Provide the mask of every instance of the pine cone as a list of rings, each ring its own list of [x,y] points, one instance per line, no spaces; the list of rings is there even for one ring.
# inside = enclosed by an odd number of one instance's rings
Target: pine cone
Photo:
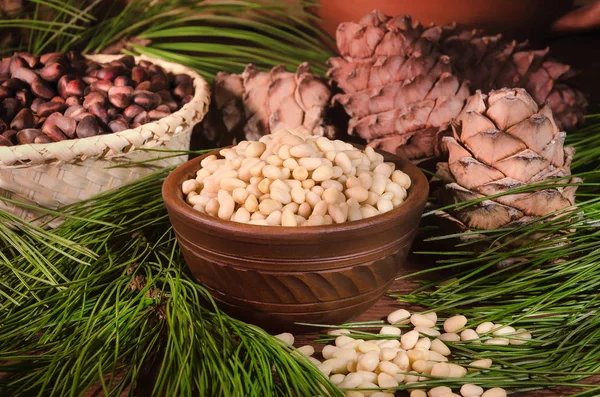
[[[22,10],[23,6],[23,1],[21,0],[0,0],[0,15],[15,16]]]
[[[481,90],[485,92],[504,87],[521,87],[526,89],[540,106],[549,103],[557,125],[562,130],[571,130],[582,123],[586,108],[588,104],[582,93],[568,84],[567,80],[574,75],[570,66],[548,59],[549,49],[537,50],[528,49],[527,43],[519,43],[503,39],[501,35],[491,36],[484,36],[480,30],[465,30],[452,25],[443,27],[443,34],[440,43],[440,51],[452,59],[455,72],[461,77],[470,81],[472,90]]]
[[[227,145],[240,140],[257,140],[261,137],[282,128],[302,128],[307,134],[332,136],[332,128],[324,124],[325,111],[330,102],[331,92],[326,83],[311,73],[309,63],[301,63],[295,73],[287,72],[283,65],[275,67],[268,72],[261,72],[251,64],[247,65],[243,73],[239,75],[222,72],[218,73],[213,84],[213,101],[207,118],[202,127],[202,132],[207,140],[219,146]]]
[[[467,100],[467,104],[453,125],[454,137],[443,137],[449,153],[448,162],[438,163],[438,175],[445,184],[442,199],[444,205],[450,205],[468,200],[479,199],[554,178],[569,177],[574,148],[563,146],[566,134],[559,130],[553,118],[551,109],[547,106],[540,110],[534,100],[523,88],[494,90],[485,96],[479,91]],[[558,186],[530,192],[503,195],[460,210],[447,211],[468,228],[483,229],[496,229],[513,223],[534,220],[574,204],[576,186],[562,187]],[[578,183],[580,178],[567,178],[559,183]]]
[[[459,113],[469,93],[468,86],[451,73],[450,58],[439,54],[436,49],[436,43],[441,37],[441,29],[437,27],[424,29],[421,24],[413,24],[410,17],[402,16],[390,18],[377,10],[365,16],[359,23],[344,23],[339,26],[336,37],[341,57],[328,60],[332,67],[328,73],[344,93],[336,95],[333,99],[343,105],[346,111],[352,118],[349,123],[349,135],[356,133],[376,147],[395,153],[396,147],[402,146],[408,158],[422,158],[438,154],[440,134]]]
[[[330,58],[331,69],[327,73],[344,93],[333,96],[352,118],[349,124],[349,134],[357,133],[372,145],[393,152],[401,145],[409,158],[417,159],[439,154],[440,138],[448,125],[459,113],[470,90],[482,89],[486,92],[499,87],[524,87],[531,91],[538,104],[548,103],[556,114],[560,125],[571,128],[581,121],[587,104],[580,92],[567,86],[564,81],[570,74],[569,67],[546,59],[548,50],[524,51],[525,44],[502,41],[500,36],[483,36],[477,31],[458,30],[454,25],[425,27],[406,16],[389,17],[379,11],[373,11],[357,23],[341,23],[335,36],[341,58]]]

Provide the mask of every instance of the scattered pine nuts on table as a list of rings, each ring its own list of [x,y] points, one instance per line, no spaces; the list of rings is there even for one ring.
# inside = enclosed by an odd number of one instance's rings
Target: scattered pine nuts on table
[[[404,309],[398,309],[387,316],[388,325],[381,326],[378,334],[372,334],[373,339],[364,339],[364,333],[353,333],[352,329],[333,329],[327,333],[336,337],[333,344],[323,346],[321,354],[322,360],[313,357],[315,350],[311,345],[302,346],[294,350],[292,354],[304,354],[348,397],[394,397],[394,389],[402,383],[415,386],[409,389],[411,397],[507,397],[506,391],[501,388],[490,388],[486,390],[474,383],[463,384],[460,389],[455,391],[445,386],[434,387],[427,390],[418,382],[427,381],[430,376],[446,378],[463,378],[469,373],[477,373],[491,367],[493,363],[489,358],[476,360],[467,365],[460,365],[450,362],[452,354],[451,349],[445,342],[490,343],[494,340],[502,340],[503,344],[522,345],[532,338],[527,330],[489,322],[480,323],[475,330],[467,328],[468,320],[465,316],[459,315],[446,319],[442,326],[445,334],[437,330],[438,318],[434,312],[412,314]],[[286,345],[293,346],[295,339],[291,333],[283,333],[275,336]],[[411,330],[403,330],[399,326],[412,326]],[[350,389],[372,389],[370,390],[348,390]]]

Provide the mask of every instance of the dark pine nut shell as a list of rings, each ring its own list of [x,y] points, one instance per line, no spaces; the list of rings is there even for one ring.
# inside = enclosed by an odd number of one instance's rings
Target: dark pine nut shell
[[[20,131],[16,133],[17,141],[20,144],[27,144],[34,143],[35,138],[42,134],[41,130],[37,129],[25,129]]]

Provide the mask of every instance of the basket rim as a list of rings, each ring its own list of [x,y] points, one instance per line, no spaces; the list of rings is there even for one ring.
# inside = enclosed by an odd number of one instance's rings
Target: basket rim
[[[151,62],[160,66],[168,72],[188,74],[193,79],[194,95],[191,101],[185,104],[175,112],[164,118],[147,123],[133,129],[129,129],[115,133],[110,133],[84,138],[69,139],[57,142],[42,144],[23,144],[11,146],[0,146],[0,169],[21,168],[52,163],[71,163],[80,161],[90,158],[109,158],[129,153],[135,149],[150,146],[154,146],[153,143],[168,140],[186,129],[178,127],[172,129],[169,122],[179,125],[183,122],[188,125],[196,124],[204,118],[210,103],[210,89],[207,81],[195,71],[188,67],[180,64],[144,55],[139,55],[134,57],[137,63],[143,60]],[[67,161],[59,159],[55,154],[62,149],[76,149],[85,148],[97,149],[95,153],[89,153],[78,155]],[[120,58],[125,54],[112,55],[102,54],[92,55],[84,54],[86,58],[102,63],[107,63]],[[130,141],[142,141],[139,145],[132,144],[126,146],[117,152],[106,149],[111,146],[108,142],[113,142],[121,138]]]

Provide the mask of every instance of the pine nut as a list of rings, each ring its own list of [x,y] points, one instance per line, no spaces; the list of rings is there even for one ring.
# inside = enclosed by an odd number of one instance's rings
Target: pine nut
[[[329,359],[334,358],[334,354],[338,349],[338,347],[331,345],[328,345],[324,346],[321,353],[324,359]]]
[[[400,348],[400,341],[396,339],[392,339],[390,340],[383,340],[379,345],[381,349],[390,348],[397,350]]]
[[[348,343],[353,342],[356,340],[346,335],[339,335],[335,340],[335,345],[338,347],[340,347]]]
[[[413,314],[410,319],[410,322],[416,327],[421,327],[430,328],[435,326],[436,322],[435,320],[428,316],[423,314]]]
[[[427,338],[420,338],[417,342],[414,347],[414,349],[418,349],[429,350],[431,346],[431,339]]]
[[[291,171],[293,171],[297,166],[298,168],[298,163],[295,159],[291,158],[289,158],[285,160],[284,159],[283,166]]]
[[[380,347],[376,344],[372,342],[362,342],[362,343],[358,345],[358,350],[363,353],[366,353],[372,351],[380,352]]]
[[[347,215],[345,215],[343,210],[338,206],[334,204],[329,204],[327,210],[332,219],[335,223],[343,223],[347,220]]]
[[[480,324],[479,324],[476,329],[476,331],[479,335],[492,331],[494,328],[494,324],[491,322],[485,322]]]
[[[301,203],[298,209],[298,215],[304,218],[308,218],[310,215],[312,211],[312,209],[309,203],[305,202],[304,202],[302,203]]]
[[[394,359],[397,353],[398,349],[387,347],[383,347],[382,348],[380,344],[381,349],[380,352],[380,360],[388,362]]]
[[[259,204],[259,211],[265,215],[268,215],[275,211],[279,210],[282,208],[282,204],[272,199],[268,199],[263,201]]]
[[[301,186],[306,189],[309,189],[315,186],[315,181],[311,179],[307,179],[303,181],[302,182]]]
[[[490,359],[479,359],[481,360],[477,360],[470,363],[469,366],[476,367],[480,367],[478,368],[469,368],[469,371],[479,371],[481,367],[482,368],[490,368],[492,364],[492,360]]]
[[[531,333],[524,329],[518,329],[515,334],[511,337],[510,338],[510,344],[513,345],[521,345],[527,343],[527,340],[531,339],[532,337]],[[514,339],[516,338],[521,338],[519,339]],[[524,339],[525,340],[520,340],[520,339]]]
[[[208,214],[212,216],[217,216],[219,209],[219,203],[217,199],[216,198],[212,198],[207,204],[205,208],[205,209],[207,213]]]
[[[326,365],[330,367],[331,369],[331,373],[336,374],[338,373],[345,374],[348,372],[347,367],[347,362],[344,360],[339,359],[335,358],[333,358],[323,362],[322,365]]]
[[[347,375],[342,383],[340,383],[339,388],[357,388],[360,384],[364,382],[364,379],[362,374],[360,373],[354,372]]]
[[[312,215],[322,216],[322,217],[326,215],[327,213],[328,208],[328,204],[325,200],[321,200],[317,203],[316,203],[313,209]]]
[[[506,391],[504,389],[500,388],[491,388],[493,389],[489,389],[482,394],[481,397],[506,397],[507,395]]]
[[[295,216],[295,215],[292,211],[288,209],[284,209],[282,213],[281,220],[281,225],[287,227],[293,227],[297,226],[297,222]]]
[[[382,372],[378,375],[377,380],[378,386],[384,388],[393,388],[398,386],[398,382],[396,380],[393,376],[387,373],[383,372]]]
[[[377,209],[382,213],[384,213],[392,210],[394,207],[391,201],[382,198],[377,201]]]
[[[339,348],[333,352],[333,358],[337,358],[342,359],[346,361],[356,361],[358,357],[358,355],[355,349],[351,348],[350,348],[343,347]]]
[[[460,378],[466,376],[467,372],[467,370],[463,367],[459,365],[451,363],[448,364],[450,370],[448,376],[451,377],[456,378]]]
[[[298,159],[298,161],[299,165],[303,167],[308,171],[313,171],[317,169],[318,167],[322,165],[322,161],[320,158],[316,158],[304,157],[306,158],[302,158]]]
[[[332,187],[325,189],[322,195],[322,198],[329,204],[336,204],[337,202],[338,197],[340,193],[336,188]]]
[[[344,380],[346,376],[343,374],[333,374],[335,375],[331,375],[330,378],[329,378],[332,383],[337,386]]]
[[[310,345],[305,345],[300,347],[296,350],[298,351],[306,356],[312,356],[314,353],[315,352],[314,347],[313,347]]]
[[[451,354],[450,350],[442,341],[438,339],[434,339],[431,344],[431,350],[436,352],[444,356],[448,356]]]
[[[300,144],[302,145],[291,146],[289,150],[289,154],[292,156],[299,158],[308,158],[313,155],[315,151],[311,145],[309,144]]]
[[[391,324],[398,325],[405,325],[410,323],[410,314],[407,310],[403,309],[399,309],[394,311],[387,316],[387,322]]]
[[[244,206],[248,212],[252,213],[256,212],[259,208],[259,204],[257,199],[255,195],[249,195],[244,204]]]
[[[356,186],[351,188],[346,189],[345,195],[349,198],[355,198],[359,203],[365,201],[368,197],[368,192],[364,187],[360,186]]]
[[[512,334],[516,331],[513,327],[509,326],[506,326],[499,324],[494,327],[494,329],[492,333],[494,336],[499,336],[508,334]]]
[[[360,186],[362,186],[361,182],[360,181],[357,177],[353,176],[349,176],[346,182],[346,187],[349,188]]]
[[[265,144],[261,142],[251,142],[246,149],[245,154],[246,157],[260,157],[264,152],[266,148]]]
[[[445,331],[449,333],[454,333],[465,326],[467,322],[467,318],[461,315],[457,315],[449,318],[445,321],[443,326]]]
[[[277,210],[270,213],[265,220],[269,226],[280,226],[281,224],[282,213],[278,210]]]
[[[509,339],[505,338],[490,338],[484,342],[485,344],[502,345],[509,345]]]
[[[362,215],[360,209],[356,207],[351,207],[349,210],[348,216],[348,220],[351,221],[357,221],[362,219]]]
[[[430,389],[428,393],[427,393],[429,397],[443,397],[445,394],[452,393],[452,391],[449,387],[443,386],[439,386],[431,389]]]
[[[484,391],[485,390],[481,387],[473,384],[463,384],[460,390],[461,395],[464,397],[478,397],[482,395]]]
[[[445,342],[457,342],[461,340],[460,336],[458,334],[454,333],[444,333],[439,336],[439,339]]]
[[[280,203],[285,205],[291,203],[292,199],[290,192],[288,190],[278,189],[274,189],[271,185],[270,191],[270,195],[273,200],[280,202]]]
[[[293,334],[289,333],[285,332],[287,333],[282,333],[274,336],[276,338],[289,345],[293,345],[295,340]]]
[[[182,188],[183,194],[187,195],[192,192],[193,192],[199,187],[199,183],[194,179],[190,179],[185,181],[182,183]]]
[[[415,349],[407,351],[407,355],[408,357],[410,362],[413,363],[416,361],[421,360],[427,360],[429,356],[429,352],[425,350]]]
[[[447,362],[448,360],[448,358],[438,352],[431,350],[430,349],[428,359],[429,361],[438,362]]]
[[[244,208],[246,207],[240,207],[236,212],[234,216],[234,221],[240,223],[248,223],[250,220],[250,213]]]
[[[406,352],[400,351],[392,361],[395,365],[396,365],[402,370],[406,370],[408,369],[410,365],[410,361]]]
[[[417,342],[419,338],[419,334],[417,331],[413,330],[402,335],[401,340],[401,345],[402,349],[406,350],[411,349],[414,347]]]
[[[384,192],[386,187],[387,181],[386,177],[383,174],[379,173],[375,173],[373,176],[373,181],[370,190],[379,195],[382,195]]]
[[[463,331],[462,331],[460,335],[461,340],[463,341],[478,340],[479,338],[479,336],[476,331],[475,331],[471,329],[467,329]]]
[[[379,363],[379,351],[369,351],[359,358],[357,362],[357,370],[368,371],[374,371]]]
[[[292,171],[292,175],[295,180],[303,181],[307,179],[308,177],[308,171],[305,167],[301,166],[296,166]]]
[[[410,188],[411,184],[411,180],[409,176],[405,173],[399,170],[396,170],[392,173],[391,178],[393,182],[394,182],[406,190]]]
[[[380,329],[379,334],[394,335],[401,335],[401,329],[397,327],[387,326],[388,325],[384,326]]]
[[[433,365],[431,372],[432,377],[433,376],[444,377],[448,377],[450,372],[450,368],[446,362],[438,362]]]
[[[331,179],[333,175],[333,170],[331,166],[326,165],[322,165],[315,169],[312,174],[312,179],[316,182],[320,182]]]
[[[279,179],[281,176],[281,172],[279,168],[273,165],[267,165],[263,167],[262,172],[265,178],[270,178],[268,179],[274,180]]]

